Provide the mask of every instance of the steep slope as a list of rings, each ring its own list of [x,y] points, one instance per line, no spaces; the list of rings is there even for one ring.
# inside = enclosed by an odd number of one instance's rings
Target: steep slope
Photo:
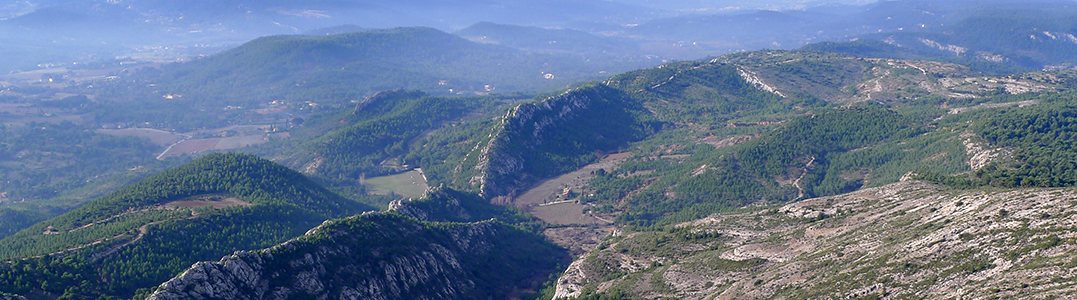
[[[0,237],[6,237],[13,234],[22,229],[30,226],[38,222],[43,221],[46,217],[40,213],[33,211],[19,210],[8,208],[0,208]]]
[[[397,203],[388,212],[370,213],[326,222],[303,236],[264,250],[239,252],[225,257],[216,263],[204,262],[196,264],[181,275],[161,285],[149,299],[195,299],[218,298],[242,299],[329,298],[398,299],[500,299],[519,296],[521,290],[534,290],[563,258],[564,252],[536,235],[491,219],[481,220],[505,209],[492,207],[483,200],[449,190],[438,190],[419,200]],[[413,215],[426,220],[413,219]]]
[[[778,207],[764,207],[736,213],[720,214],[660,231],[622,233],[601,245],[599,250],[577,259],[558,281],[557,299],[599,293],[647,299],[670,297],[685,299],[810,299],[840,297],[911,298],[1036,298],[1075,294],[1071,270],[1077,257],[1072,241],[1077,239],[1070,217],[1075,211],[1077,192],[1073,188],[1006,190],[955,190],[912,180],[837,196],[817,198]]]
[[[778,51],[758,51],[703,61],[674,63],[618,75],[601,84],[621,92],[646,109],[637,126],[652,128],[641,137],[616,149],[632,153],[612,168],[608,167],[594,177],[562,187],[575,196],[564,199],[586,205],[585,210],[613,222],[641,226],[676,223],[704,217],[712,213],[761,202],[775,203],[828,195],[895,182],[904,174],[915,169],[950,174],[969,170],[959,134],[969,126],[961,119],[935,119],[948,113],[925,100],[951,91],[940,88],[925,93],[883,96],[845,89],[877,80],[904,80],[896,69],[914,77],[893,90],[924,89],[921,81],[950,70],[953,77],[961,74],[960,66],[937,64],[931,72],[915,69],[932,63],[862,59],[833,54]],[[499,183],[507,183],[521,191],[532,185],[485,170],[487,191],[495,190]],[[999,102],[998,106],[1022,103],[1012,98],[986,96],[980,98],[938,100],[951,105]],[[519,170],[516,159],[497,159],[519,151],[506,148],[488,148],[496,151],[485,153],[491,162],[503,161],[508,170]],[[851,107],[827,108],[876,98],[897,110],[877,105],[876,101]],[[583,164],[549,164],[571,170]],[[501,193],[510,199],[517,194]]]
[[[92,295],[130,297],[140,289],[151,287],[174,275],[196,261],[216,258],[235,251],[269,246],[299,235],[327,219],[352,215],[370,208],[338,196],[313,183],[302,175],[270,161],[253,156],[237,154],[212,154],[146,179],[57,217],[40,223],[0,241],[6,263],[0,264],[0,289],[27,295],[39,295],[44,298],[65,295]]]
[[[308,174],[315,174],[333,178],[345,178],[357,180],[365,176],[370,177],[391,173],[402,169],[399,157],[410,151],[412,141],[430,131],[441,127],[453,120],[459,119],[485,105],[495,105],[501,99],[473,97],[450,98],[429,96],[419,90],[392,90],[379,92],[356,104],[354,109],[342,109],[340,113],[308,121],[303,130],[310,133],[311,138],[282,161]],[[271,146],[259,151],[268,155],[282,152]]]
[[[491,139],[482,149],[475,168],[482,173],[471,179],[472,184],[478,185],[478,190],[485,198],[510,197],[539,179],[567,172],[598,159],[596,152],[616,150],[620,146],[643,137],[649,129],[646,125],[647,119],[640,104],[624,93],[601,84],[591,84],[546,99],[538,103],[521,104],[509,111],[495,128]]]
[[[266,157],[300,171],[330,189],[345,196],[383,205],[395,199],[370,195],[371,185],[366,184],[366,179],[412,171],[419,171],[439,180],[445,167],[452,164],[437,156],[447,153],[458,153],[439,146],[430,145],[430,139],[444,138],[445,134],[495,117],[520,100],[513,95],[495,95],[462,97],[432,96],[418,90],[397,89],[382,91],[352,105],[316,114],[288,129],[288,139],[274,140],[243,151]],[[431,185],[436,186],[444,181],[434,181]],[[414,154],[421,151],[431,152],[421,155]],[[468,139],[478,135],[468,133]]]
[[[605,169],[604,175],[565,187],[577,193],[579,202],[620,222],[647,226],[672,220],[685,221],[760,201],[780,202],[841,193],[859,188],[893,183],[910,170],[925,170],[949,174],[969,170],[958,135],[969,126],[958,119],[940,119],[951,105],[972,107],[951,109],[952,114],[975,109],[977,103],[990,108],[1030,102],[1021,96],[1004,95],[1065,88],[1058,76],[1047,74],[998,78],[967,78],[971,72],[955,64],[860,58],[824,53],[785,51],[762,51],[731,55],[706,61],[680,62],[618,75],[606,81],[577,88],[539,103],[518,105],[499,120],[475,122],[452,133],[434,132],[429,143],[407,156],[420,163],[435,182],[473,190],[498,203],[515,203],[515,198],[539,182],[578,169],[614,151],[632,152],[617,169]],[[867,101],[851,109],[829,107]],[[450,148],[455,154],[437,154]],[[894,110],[873,104],[890,105]],[[878,90],[866,87],[887,86]]]
[[[951,128],[930,130],[924,123],[884,108],[867,106],[855,106],[841,109],[821,109],[780,122],[763,133],[749,134],[730,132],[732,128],[717,129],[718,139],[734,139],[726,144],[702,141],[655,140],[646,142],[683,143],[697,143],[672,151],[641,152],[627,159],[616,169],[602,173],[581,189],[579,201],[593,207],[592,211],[621,223],[642,226],[666,225],[701,218],[713,213],[758,204],[774,204],[815,197],[839,194],[861,188],[896,182],[905,173],[912,170],[930,170],[948,174],[968,170],[961,143]],[[953,128],[965,128],[968,124],[955,124]]]
[[[971,155],[970,162],[975,172],[949,175],[921,171],[914,177],[960,187],[994,186],[999,187],[1067,187],[1077,185],[1077,173],[1074,169],[1077,164],[1074,160],[1075,133],[1077,129],[1077,94],[1070,92],[1041,95],[1034,101],[1039,105],[1023,107],[1009,107],[980,113],[978,118],[968,121],[973,124],[963,136],[976,138],[964,141]]]

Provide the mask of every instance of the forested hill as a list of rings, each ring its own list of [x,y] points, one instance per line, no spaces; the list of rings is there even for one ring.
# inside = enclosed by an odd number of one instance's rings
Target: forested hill
[[[588,61],[584,59],[548,54],[534,54],[506,47],[476,43],[432,28],[406,27],[322,36],[270,36],[257,39],[238,47],[206,58],[167,67],[160,73],[144,73],[146,80],[154,81],[164,93],[182,94],[195,101],[220,101],[244,105],[255,105],[266,99],[303,100],[318,99],[355,100],[379,91],[401,88],[418,89],[435,95],[525,91],[562,87],[575,82],[607,76],[601,71],[616,72],[639,66]]]
[[[776,203],[830,195],[896,182],[909,171],[927,171],[950,174],[971,170],[961,135],[968,126],[960,117],[965,110],[1035,103],[1035,93],[1066,89],[1068,75],[1040,73],[982,78],[966,67],[948,63],[870,58],[806,51],[758,51],[730,55],[706,61],[679,62],[621,74],[603,82],[583,85],[539,102],[520,104],[493,121],[474,122],[457,128],[434,131],[406,156],[410,164],[420,166],[433,184],[444,184],[482,194],[496,203],[523,203],[515,199],[543,180],[557,177],[603,159],[608,154],[631,155],[616,169],[606,169],[587,184],[579,186],[579,201],[619,222],[639,226],[662,225],[704,217],[712,213],[758,203]]]
[[[270,161],[249,155],[237,154],[212,154],[157,175],[93,201],[80,208],[31,227],[0,241],[0,252],[8,262],[0,263],[0,290],[22,294],[67,295],[90,295],[131,297],[137,290],[157,285],[197,261],[215,259],[238,250],[263,248],[297,236],[328,219],[344,217],[371,209],[367,206],[341,197],[317,185],[300,174]]]

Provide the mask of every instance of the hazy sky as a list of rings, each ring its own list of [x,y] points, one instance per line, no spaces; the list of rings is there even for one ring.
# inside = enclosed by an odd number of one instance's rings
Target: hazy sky
[[[862,5],[876,2],[879,0],[611,0],[611,1],[631,4],[648,7],[682,11],[715,12],[744,9],[766,9],[777,10],[800,9],[815,6],[829,4],[839,4]]]

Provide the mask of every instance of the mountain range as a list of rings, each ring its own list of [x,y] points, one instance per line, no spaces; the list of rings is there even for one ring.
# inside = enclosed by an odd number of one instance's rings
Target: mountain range
[[[344,6],[355,11],[423,5],[414,1],[386,4],[269,2],[248,6],[238,1],[193,4],[60,2],[7,7],[2,26],[47,26],[36,19],[68,6],[86,15],[153,16],[142,5],[186,12],[212,8],[220,13],[160,22],[171,27],[252,11],[235,23],[256,22],[268,11],[310,21],[324,29],[257,38],[229,50],[182,63],[103,70],[92,76],[77,72],[36,74],[32,81],[4,76],[0,107],[0,167],[6,169],[0,189],[0,299],[218,299],[351,298],[406,299],[797,299],[1050,298],[1073,294],[1076,234],[1068,218],[1074,214],[1077,179],[1077,71],[1071,70],[1071,1],[953,3],[898,1],[794,10],[648,16],[621,2],[578,2],[560,9],[594,8],[520,19],[540,26],[545,18],[593,28],[543,28],[492,21],[471,24],[452,33],[429,27],[323,26],[319,8]],[[706,53],[723,55],[681,61],[646,55],[657,46],[684,57]],[[527,8],[470,2],[460,7],[491,10]],[[724,52],[767,44],[786,49]],[[612,21],[583,22],[592,14],[609,15]],[[94,18],[63,15],[76,24]]]
[[[538,5],[524,1],[452,2],[407,1],[388,3],[363,1],[269,2],[233,1],[199,1],[181,4],[164,1],[140,1],[136,2],[83,0],[75,1],[23,1],[0,10],[0,40],[6,41],[0,51],[26,62],[12,61],[1,66],[8,70],[24,70],[78,64],[106,62],[117,63],[127,59],[147,61],[171,61],[216,52],[261,36],[304,33],[351,24],[364,28],[391,28],[399,26],[426,26],[467,35],[526,50],[564,51],[573,45],[571,53],[599,45],[622,55],[688,60],[754,49],[795,49],[812,43],[862,40],[882,41],[911,52],[895,58],[939,59],[946,58],[977,62],[984,68],[1012,67],[1016,71],[1028,71],[1046,66],[1065,67],[1073,63],[1065,49],[1072,31],[1073,0],[1009,1],[885,1],[874,3],[802,3],[793,7],[760,3],[730,6],[704,2],[689,5],[674,3],[627,1],[560,1]],[[507,37],[536,38],[556,32],[557,40],[518,42]],[[511,29],[512,35],[505,35],[506,27],[494,32],[489,23],[527,27]],[[617,60],[595,56],[611,64]],[[1005,37],[1005,43],[997,43],[997,37]]]

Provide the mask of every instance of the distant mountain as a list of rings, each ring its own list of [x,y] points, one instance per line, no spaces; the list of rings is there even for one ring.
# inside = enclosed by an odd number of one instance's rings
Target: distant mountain
[[[1018,5],[1001,5],[972,13],[959,21],[929,30],[881,33],[862,36],[855,40],[842,43],[805,46],[806,49],[882,57],[949,61],[966,64],[993,73],[1002,73],[1048,69],[1071,69],[1077,66],[1077,36],[1077,3],[1070,1],[1061,2],[1025,3]]]
[[[982,1],[933,1],[908,0],[904,1],[886,1],[858,6],[814,6],[799,10],[745,10],[703,15],[689,15],[651,20],[623,30],[623,35],[641,37],[645,50],[675,52],[686,57],[695,57],[761,49],[794,49],[808,44],[880,32],[920,31],[933,30],[959,21],[984,5]],[[1010,5],[1019,5],[1014,0]]]
[[[264,159],[242,154],[212,154],[151,177],[91,202],[75,210],[30,227],[0,241],[4,262],[0,264],[0,290],[28,295],[62,296],[87,295],[129,297],[139,294],[173,276],[196,261],[215,259],[238,250],[266,247],[297,236],[327,219],[343,217],[369,210],[367,206],[342,198],[315,184],[298,173]],[[55,273],[58,267],[65,272]]]
[[[772,10],[796,10],[809,9],[815,6],[850,6],[876,2],[869,0],[821,0],[799,1],[794,2],[777,0],[711,0],[689,1],[663,0],[613,0],[611,1],[655,9],[694,13],[700,14],[717,13],[732,11],[755,10],[765,9]]]
[[[1007,0],[977,1],[935,1],[906,0],[902,1],[885,1],[859,6],[816,6],[798,10],[739,11],[707,15],[689,15],[655,19],[613,33],[639,39],[644,50],[669,56],[689,58],[760,49],[794,49],[814,43],[868,39],[881,41],[904,48],[897,53],[880,57],[911,59],[941,59],[980,67],[991,65],[995,68],[1012,67],[1006,71],[1026,71],[1069,66],[1069,59],[1075,46],[1067,37],[1072,34],[1075,2],[1067,0],[1017,1]],[[877,49],[850,55],[884,54],[894,50]],[[820,50],[839,51],[839,48],[811,48]]]
[[[304,35],[319,36],[339,34],[351,33],[367,31],[372,29],[349,24],[350,25],[343,25],[309,30],[303,33]]]
[[[454,33],[470,40],[485,43],[501,45],[528,51],[557,54],[574,54],[585,57],[613,57],[621,59],[642,59],[644,54],[636,42],[626,38],[613,38],[593,35],[583,31],[571,29],[551,29],[484,22],[480,22],[455,32]]]
[[[209,1],[205,0],[178,2],[161,0],[133,1],[74,0],[70,1],[30,0],[0,7],[0,41],[11,42],[14,48],[34,51],[20,51],[18,56],[5,56],[17,61],[0,65],[6,72],[13,69],[34,67],[40,64],[66,65],[76,62],[108,61],[118,56],[123,57],[152,53],[158,58],[171,59],[209,53],[262,36],[285,34],[298,34],[319,28],[353,24],[368,28],[387,28],[403,26],[426,26],[452,31],[482,21],[538,26],[566,26],[598,20],[605,24],[637,23],[654,15],[654,10],[618,3],[597,0],[577,1],[560,0],[541,3],[517,0],[501,0],[492,2],[411,0],[403,1],[258,1],[243,0]]]
[[[595,20],[616,24],[632,23],[661,14],[654,10],[616,2],[591,0],[583,1],[556,0],[539,4],[528,1],[508,0],[481,2],[455,0],[449,1],[409,0],[388,2],[380,1],[261,1],[239,0],[213,1],[197,0],[180,4],[172,1],[156,0],[129,2],[89,0],[60,1],[42,0],[30,0],[4,7],[0,12],[0,24],[52,35],[65,35],[76,32],[95,32],[109,40],[134,42],[136,38],[148,37],[157,42],[175,39],[179,43],[196,41],[201,39],[220,40],[235,37],[253,38],[259,35],[298,33],[308,30],[352,23],[363,27],[383,28],[405,26],[427,26],[447,30],[462,28],[481,21],[537,26],[566,26],[573,23]],[[145,35],[121,37],[107,37],[103,34],[131,29],[138,30]],[[127,29],[119,25],[137,25]],[[103,21],[113,20],[111,27]],[[46,32],[50,28],[57,32]]]
[[[179,276],[161,285],[149,299],[193,299],[216,298],[244,299],[287,298],[332,298],[345,297],[371,299],[500,299],[521,297],[521,292],[534,292],[554,268],[566,258],[564,251],[532,233],[507,225],[505,218],[489,219],[506,209],[492,206],[479,197],[468,197],[450,190],[434,191],[423,199],[396,203],[386,212],[372,213],[326,222],[303,236],[264,250],[238,252],[215,262],[197,263]]]
[[[402,88],[419,89],[434,95],[503,93],[549,89],[581,81],[602,78],[608,72],[616,72],[634,65],[598,60],[590,62],[580,58],[558,55],[530,53],[502,46],[480,44],[430,28],[411,27],[324,36],[274,36],[260,38],[233,49],[203,59],[164,67],[160,75],[153,74],[145,79],[157,84],[158,93],[184,94],[188,100],[214,105],[236,105],[253,106],[264,105],[271,99],[290,102],[315,100],[320,102],[353,100],[379,91]]]
[[[0,38],[0,52],[17,59],[1,62],[0,68],[23,70],[81,62],[111,60],[119,57],[154,58],[172,61],[176,58],[211,53],[264,35],[297,34],[351,23],[364,28],[388,28],[400,26],[426,26],[469,35],[483,32],[467,27],[477,23],[561,29],[565,30],[521,31],[505,37],[486,27],[488,41],[546,51],[564,51],[570,47],[547,43],[556,39],[571,46],[573,52],[580,52],[579,46],[636,50],[640,54],[664,58],[689,59],[762,49],[795,49],[812,43],[842,41],[858,38],[890,40],[906,46],[946,52],[948,45],[963,47],[972,61],[993,61],[1001,57],[1025,71],[1038,66],[1066,66],[1064,50],[1044,40],[1039,44],[1027,44],[1024,37],[1041,33],[1042,39],[1067,40],[1069,11],[1074,4],[1069,0],[1039,0],[941,1],[909,0],[868,3],[864,1],[815,1],[784,5],[768,1],[737,5],[721,5],[717,2],[669,3],[650,1],[549,1],[539,4],[518,0],[502,0],[490,2],[413,0],[386,2],[364,1],[345,2],[324,0],[299,2],[234,0],[226,1],[188,1],[181,5],[170,1],[106,2],[94,0],[69,1],[25,1],[0,11]],[[965,19],[980,18],[986,13],[1017,19],[986,21],[988,26],[978,26]],[[582,42],[572,30],[603,36],[599,41]],[[970,30],[987,32],[985,40],[980,33],[963,33]],[[1010,35],[1003,40],[992,39],[992,35]],[[1007,31],[999,26],[1020,26]],[[1005,46],[990,41],[1005,41]],[[548,39],[551,32],[559,38]],[[933,41],[924,45],[920,39]]]

